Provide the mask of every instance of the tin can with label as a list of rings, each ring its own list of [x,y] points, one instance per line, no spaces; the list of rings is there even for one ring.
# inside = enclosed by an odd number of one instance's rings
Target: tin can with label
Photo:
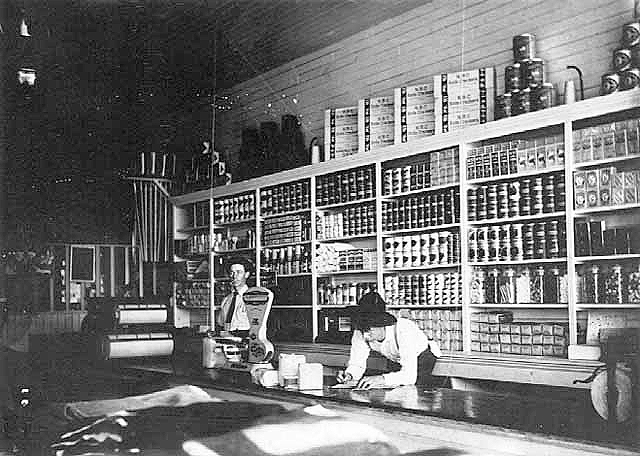
[[[621,80],[620,76],[616,73],[608,73],[603,75],[601,79],[601,95],[605,95],[613,93],[620,89]]]
[[[472,221],[476,220],[477,204],[476,188],[470,188],[468,191],[468,221]]]
[[[552,174],[544,178],[543,197],[543,213],[549,213],[554,212],[556,208],[555,197],[555,178]]]
[[[483,220],[487,218],[487,185],[483,185],[476,189],[477,205],[477,217],[476,215],[477,220]]]
[[[536,89],[534,99],[535,97],[535,110],[540,110],[549,108],[554,106],[556,97],[555,88],[552,83],[544,83]]]
[[[538,259],[542,259],[546,258],[547,252],[546,224],[545,222],[534,223],[534,258]]]
[[[532,58],[521,62],[524,66],[524,78],[525,86],[534,87],[541,86],[544,82],[544,60],[537,58]]]
[[[632,50],[625,48],[614,50],[613,63],[614,69],[618,72],[626,71],[631,68],[632,64]]]
[[[531,59],[535,57],[535,35],[528,33],[524,34],[513,36],[513,55],[515,61],[520,61],[528,59]]]
[[[488,261],[494,261],[498,260],[499,250],[500,226],[496,225],[488,227]]]
[[[383,192],[386,196],[392,194],[393,186],[393,169],[387,169],[384,171]]]
[[[534,240],[533,223],[527,223],[523,225],[522,229],[523,249],[523,259],[533,259],[534,255]]]
[[[532,88],[527,87],[519,91],[518,95],[516,98],[517,110],[518,114],[522,114],[527,113],[532,111]]]
[[[520,215],[526,216],[531,214],[531,190],[530,186],[531,182],[529,179],[523,179],[520,188],[521,199],[520,197]]]
[[[640,86],[640,69],[636,68],[632,68],[622,73],[621,78],[621,90],[627,90],[632,89]]]
[[[512,94],[508,92],[503,94],[496,97],[496,119],[504,118],[512,116]]]
[[[508,205],[508,217],[516,217],[520,215],[520,182],[512,182],[509,184],[508,197],[509,200]]]
[[[510,229],[510,225],[507,224],[500,226],[499,235],[499,246],[498,259],[501,261],[508,261],[510,258],[510,246],[511,242]]]
[[[522,224],[512,224],[510,227],[510,260],[514,261],[518,261],[523,259],[523,253]]]
[[[511,108],[511,115],[514,116],[521,114],[520,109],[520,92],[522,92],[518,89],[519,90],[513,90],[510,92]]]
[[[488,186],[487,195],[487,219],[494,219],[498,217],[497,188],[497,184],[492,184]]]
[[[477,257],[478,242],[477,237],[478,233],[475,228],[470,228],[468,238],[469,262],[475,262]]]
[[[489,231],[488,227],[480,227],[477,231],[477,247],[476,262],[483,262],[487,261],[488,255],[489,245],[488,238],[489,234],[488,231]]]
[[[532,189],[532,203],[533,201],[532,210],[531,214],[542,214],[544,210],[543,197],[543,185],[542,178],[535,178]]]
[[[633,22],[623,25],[623,32],[622,41],[625,46],[630,48],[640,44],[640,22]]]
[[[523,88],[522,70],[522,66],[518,61],[512,64],[505,67],[505,91],[508,92],[514,90]]]
[[[498,187],[498,218],[507,218],[509,213],[509,206],[508,189],[509,183],[500,183]]]
[[[560,250],[559,244],[558,229],[558,221],[552,221],[548,223],[547,238],[547,252],[549,258],[558,258]]]

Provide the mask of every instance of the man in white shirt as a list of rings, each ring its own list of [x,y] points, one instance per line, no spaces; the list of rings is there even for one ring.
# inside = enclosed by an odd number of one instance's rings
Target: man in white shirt
[[[229,271],[231,278],[231,284],[233,288],[233,292],[226,296],[222,302],[220,311],[216,319],[218,326],[231,335],[241,337],[247,337],[249,332],[250,326],[243,297],[242,297],[248,288],[247,281],[251,273],[251,267],[249,262],[244,259],[235,259],[230,262]]]
[[[428,338],[412,320],[401,318],[397,319],[385,310],[386,304],[377,292],[371,292],[362,297],[353,318],[354,328],[351,343],[350,356],[346,370],[338,372],[336,380],[340,383],[357,381],[357,387],[365,389],[418,384],[425,385],[432,381],[431,373],[437,357],[442,356],[438,344]],[[369,355],[372,350],[378,352],[392,362],[399,366],[399,370],[380,375],[364,376]]]

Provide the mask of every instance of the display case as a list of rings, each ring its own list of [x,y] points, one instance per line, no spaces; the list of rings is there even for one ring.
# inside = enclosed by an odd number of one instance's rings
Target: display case
[[[640,94],[632,90],[508,118],[374,151],[307,166],[174,198],[179,207],[186,208],[199,201],[222,207],[222,218],[211,225],[209,235],[223,243],[236,235],[235,254],[244,249],[257,265],[256,283],[278,290],[269,331],[276,339],[346,343],[350,307],[368,290],[379,290],[392,312],[415,320],[430,337],[439,341],[445,352],[471,357],[496,356],[553,365],[559,358],[571,358],[571,346],[598,344],[598,326],[608,314],[629,327],[640,321],[640,241],[635,227],[640,220],[640,137],[638,133]],[[193,237],[198,230],[183,223],[176,233],[183,238]],[[255,198],[255,213],[234,201]],[[224,293],[215,281],[212,294]]]

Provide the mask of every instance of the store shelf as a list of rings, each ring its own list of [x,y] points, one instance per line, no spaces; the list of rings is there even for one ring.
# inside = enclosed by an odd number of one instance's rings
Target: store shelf
[[[343,271],[321,272],[317,272],[317,276],[319,277],[323,277],[337,275],[363,274],[375,274],[378,272],[375,270],[351,270],[347,271]]]
[[[230,254],[241,253],[252,252],[256,250],[255,247],[249,247],[245,248],[242,248],[230,250],[224,250],[213,251],[211,252],[215,255],[226,255]]]
[[[577,309],[600,309],[604,310],[615,309],[636,309],[640,310],[640,303],[613,304],[609,304],[603,303],[601,304],[577,303],[576,306]]]
[[[446,224],[440,225],[421,228],[414,228],[398,230],[388,231],[383,231],[381,235],[386,236],[411,233],[411,234],[434,231],[442,231],[456,228],[460,228],[460,223],[452,223],[450,224]]]
[[[277,309],[275,310],[282,309],[310,309],[312,308],[311,304],[307,304],[305,305],[272,305],[271,309]]]
[[[606,213],[637,209],[640,208],[640,203],[633,203],[629,204],[614,206],[594,207],[592,208],[575,210],[575,215],[578,216],[588,215],[602,213]]]
[[[623,261],[636,259],[640,259],[640,254],[622,254],[618,255],[594,256],[583,256],[575,258],[575,263],[587,263],[591,262],[612,261]]]
[[[280,217],[284,216],[301,214],[306,213],[308,213],[312,210],[309,208],[305,208],[301,209],[283,212],[274,214],[265,214],[260,216],[263,220],[267,219]]]
[[[452,263],[448,264],[436,264],[420,266],[411,267],[395,268],[384,268],[382,273],[399,272],[415,271],[424,270],[450,269],[453,268],[460,268],[460,263]]]
[[[433,192],[455,188],[459,188],[460,182],[454,183],[449,183],[436,186],[428,187],[423,188],[400,193],[386,194],[381,197],[381,199],[393,199],[425,193],[429,192]]]
[[[502,223],[513,223],[537,220],[551,219],[558,218],[564,218],[567,212],[561,211],[560,212],[556,212],[513,217],[488,219],[471,221],[467,222],[471,226],[478,226],[495,224]]]
[[[183,233],[186,234],[195,232],[203,230],[209,230],[209,225],[201,225],[203,226],[187,227],[175,230],[179,233]]]
[[[365,234],[349,236],[345,236],[337,238],[321,239],[317,239],[315,243],[322,243],[343,242],[351,240],[366,239],[376,238],[376,233],[368,233],[370,234]]]
[[[276,274],[276,278],[290,278],[305,277],[309,277],[313,274],[311,273],[300,273],[296,274]]]
[[[557,166],[546,168],[533,170],[521,171],[517,173],[483,178],[471,179],[466,182],[470,185],[475,185],[506,180],[511,180],[518,179],[529,176],[537,176],[555,173],[560,172],[564,172],[565,168],[563,164],[563,166]]]
[[[558,258],[554,259],[530,259],[526,260],[506,261],[477,262],[472,262],[467,264],[473,267],[509,265],[525,265],[542,263],[546,264],[551,263],[563,263],[568,260],[565,258]]]
[[[519,304],[507,304],[509,303],[501,304],[476,304],[472,303],[468,305],[471,308],[489,308],[512,309],[568,309],[568,304],[548,304],[544,303],[538,304],[539,303]]]
[[[206,259],[210,253],[206,252],[198,253],[194,252],[191,252],[187,253],[176,253],[175,255],[181,259],[187,260],[196,259],[194,260],[199,260]]]
[[[217,229],[230,226],[237,225],[247,224],[256,222],[256,218],[254,217],[252,218],[251,218],[239,220],[227,222],[220,222],[214,223],[213,228],[213,229]]]
[[[460,308],[463,306],[460,304],[447,304],[425,305],[414,305],[408,304],[410,305],[388,305],[386,309],[406,309],[410,310],[415,309],[450,308]]]
[[[311,241],[305,240],[306,241],[302,241],[294,242],[277,244],[261,245],[261,249],[263,248],[267,248],[272,249],[293,246],[311,244]]]
[[[607,165],[629,161],[637,159],[640,159],[640,155],[636,154],[634,155],[628,155],[603,159],[591,161],[574,163],[573,168],[578,169],[602,165]]]
[[[317,205],[316,208],[317,211],[325,210],[341,208],[347,206],[354,205],[358,205],[370,202],[375,202],[377,197],[370,197],[372,198],[367,198],[353,201],[338,203],[326,205]]]

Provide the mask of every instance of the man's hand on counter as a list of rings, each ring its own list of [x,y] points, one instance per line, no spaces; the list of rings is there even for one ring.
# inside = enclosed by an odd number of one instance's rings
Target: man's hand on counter
[[[373,388],[380,388],[385,386],[385,381],[383,375],[377,375],[373,376],[364,376],[358,383],[356,387],[358,389],[365,389],[365,390]]]
[[[336,379],[338,383],[345,383],[349,382],[353,380],[353,376],[349,373],[348,373],[343,370],[341,370],[337,372]]]

